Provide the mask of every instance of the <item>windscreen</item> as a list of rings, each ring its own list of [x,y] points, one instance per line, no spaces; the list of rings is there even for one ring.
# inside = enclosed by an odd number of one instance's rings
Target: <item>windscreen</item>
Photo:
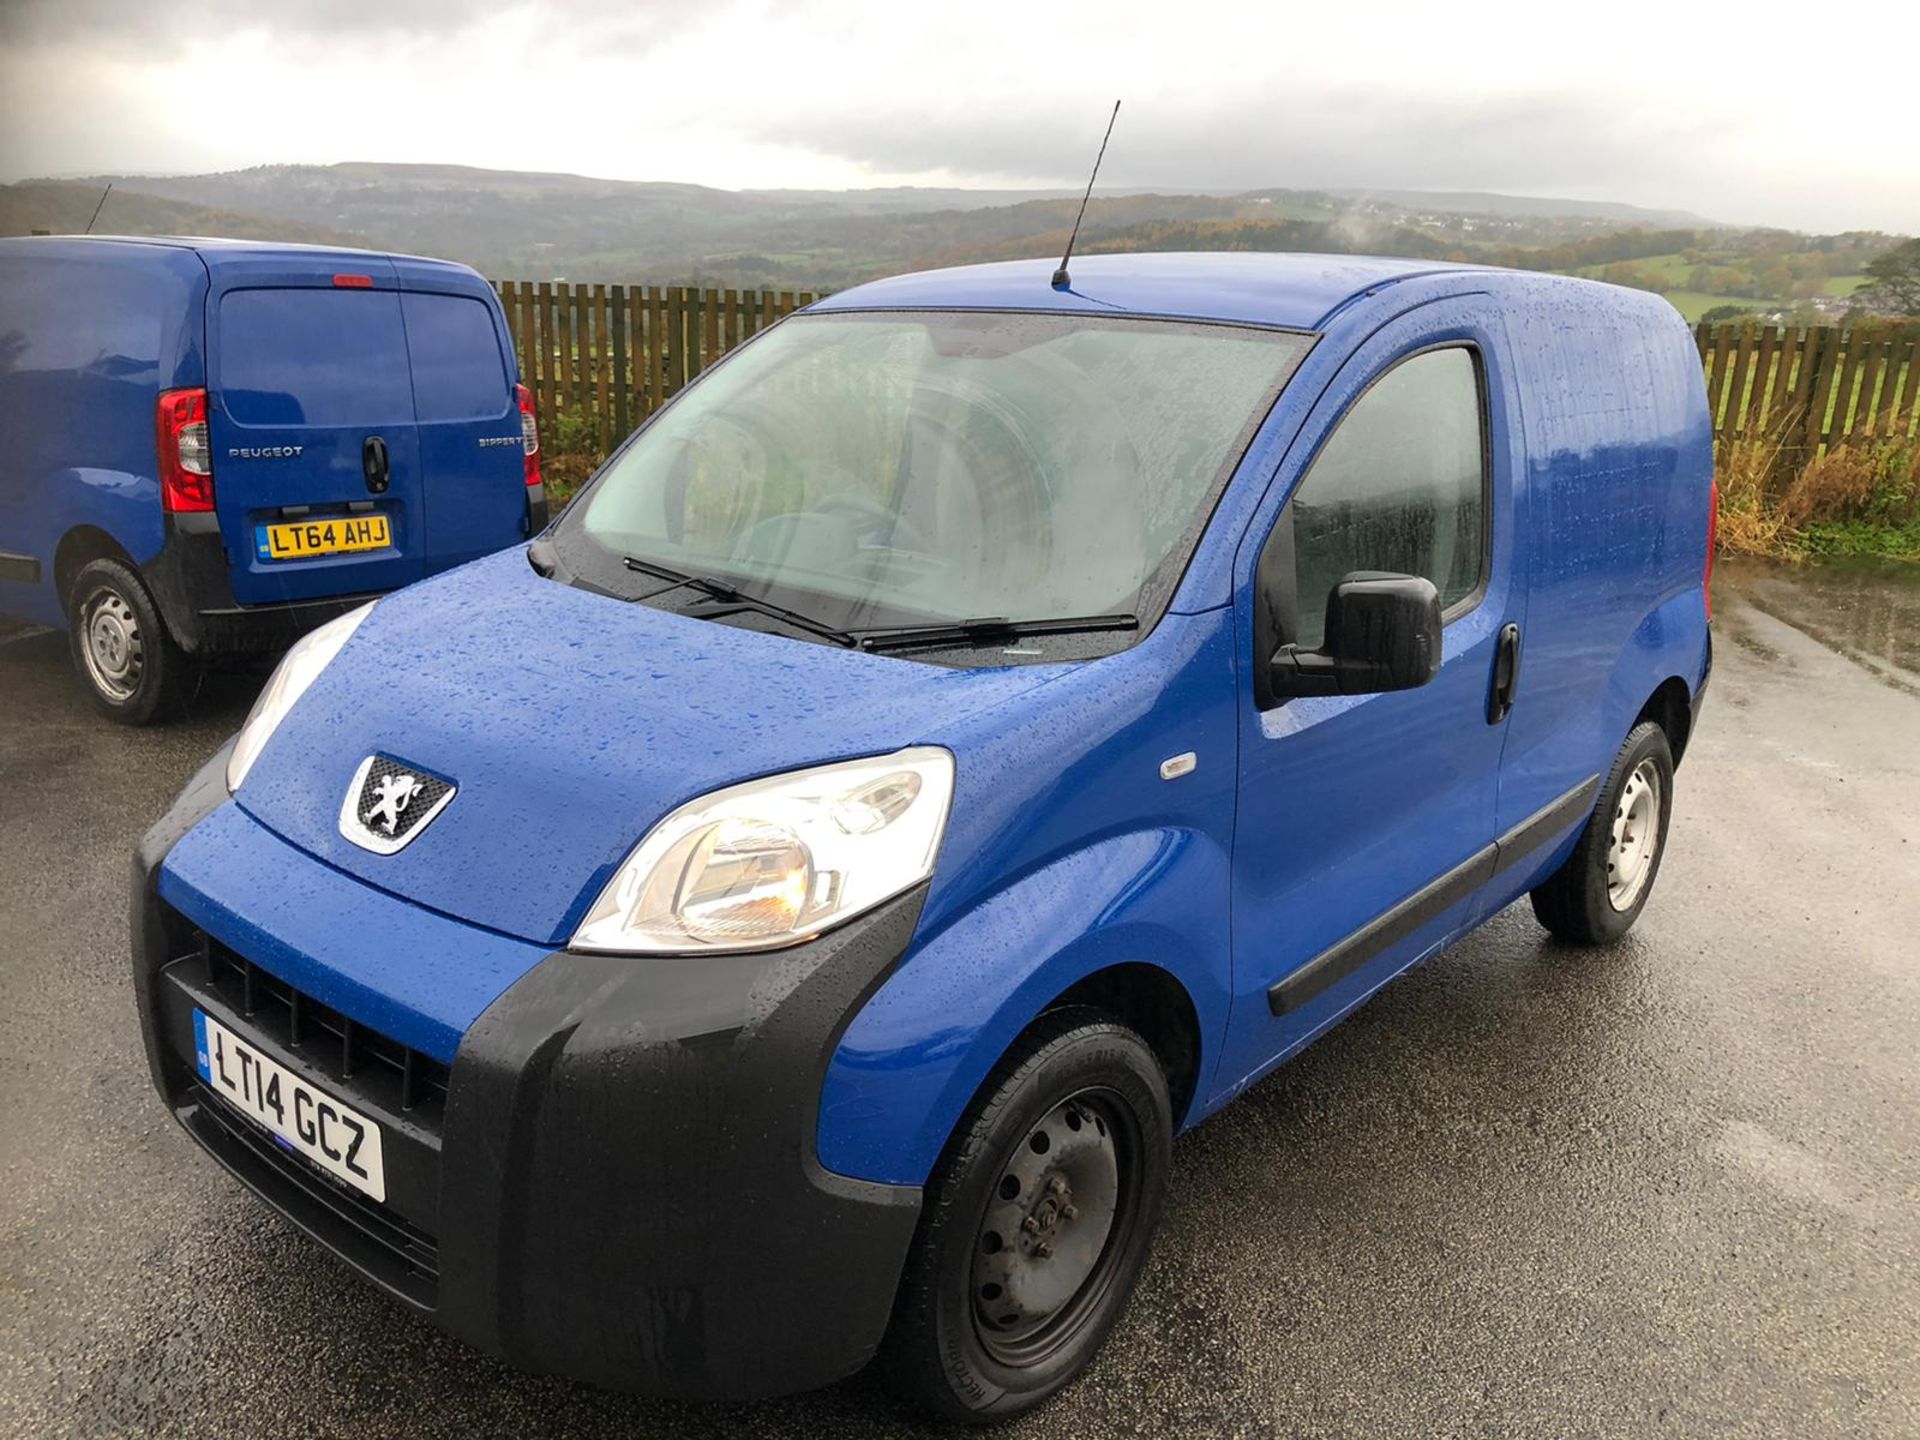
[[[729,580],[754,593],[803,597],[812,615],[846,627],[993,618],[1015,621],[1132,613],[1145,609],[1142,592],[1177,577],[1224,478],[1308,342],[1304,336],[1219,325],[1008,313],[801,315],[768,332],[690,390],[612,462],[570,524],[608,553]]]

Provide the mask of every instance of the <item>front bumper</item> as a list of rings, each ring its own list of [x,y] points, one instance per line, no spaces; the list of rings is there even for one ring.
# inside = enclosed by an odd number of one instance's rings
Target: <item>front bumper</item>
[[[518,1367],[656,1395],[736,1401],[824,1385],[860,1368],[879,1346],[919,1211],[920,1190],[850,1179],[820,1169],[813,1144],[821,1080],[845,1024],[891,970],[911,936],[923,893],[916,891],[816,942],[772,954],[650,960],[557,953],[542,959],[495,999],[462,1036],[449,1068],[359,1027],[359,1057],[339,1040],[339,1013],[309,1001],[305,1021],[290,1016],[283,983],[159,898],[156,873],[176,840],[225,800],[222,751],[147,838],[136,859],[133,892],[134,968],[154,1084],[190,1134],[242,1181],[343,1259],[441,1327]],[[387,1152],[388,1201],[378,1205],[329,1181],[202,1091],[194,1071],[191,1012],[197,1005],[236,1027],[278,1060],[380,1121]]]

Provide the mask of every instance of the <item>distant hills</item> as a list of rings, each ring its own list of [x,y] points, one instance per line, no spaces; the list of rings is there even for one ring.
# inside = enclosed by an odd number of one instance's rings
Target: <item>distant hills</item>
[[[364,244],[364,240],[340,230],[239,209],[160,196],[118,184],[101,210],[95,232],[140,235],[168,234],[218,236],[247,239],[279,239],[332,244]],[[94,181],[29,181],[0,187],[0,234],[19,235],[42,229],[57,234],[82,233],[101,200],[106,180]]]
[[[1079,197],[1075,191],[923,189],[729,191],[702,186],[440,165],[352,163],[327,166],[275,166],[191,176],[105,176],[0,186],[0,233],[79,232],[108,181],[115,186],[96,227],[97,232],[214,234],[370,246],[458,258],[493,276],[700,283],[825,289],[928,264],[1052,254],[1063,244]],[[1570,246],[1620,228],[1710,228],[1700,217],[1606,203],[1466,193],[1265,190],[1235,193],[1096,194],[1081,235],[1086,250],[1183,248],[1304,249],[1482,257],[1491,247]]]
[[[566,174],[421,164],[352,163],[327,166],[287,165],[187,176],[104,176],[0,185],[0,234],[82,232],[109,180],[113,185],[95,233],[218,235],[369,247],[461,259],[493,278],[687,284],[824,291],[911,269],[1060,254],[1079,203],[1080,191],[892,187],[867,190],[726,190],[692,184],[618,181]],[[1270,188],[1232,193],[1185,191],[1095,194],[1080,235],[1081,253],[1192,250],[1370,253],[1480,262],[1585,275],[1663,293],[1689,319],[1740,312],[1823,320],[1847,311],[1868,263],[1901,238],[1866,232],[1824,236],[1720,225],[1696,215],[1609,202],[1510,196],[1480,192]]]
[[[1469,191],[1370,190],[1357,188],[1337,188],[1326,192],[1343,200],[1376,200],[1414,211],[1437,211],[1468,215],[1588,219],[1604,221],[1617,226],[1641,226],[1655,228],[1723,229],[1731,228],[1691,212],[1643,208],[1622,202],[1592,201],[1517,196]]]

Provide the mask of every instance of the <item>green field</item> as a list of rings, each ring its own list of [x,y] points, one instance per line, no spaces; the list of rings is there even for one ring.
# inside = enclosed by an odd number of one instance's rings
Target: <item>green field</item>
[[[1721,306],[1736,305],[1757,310],[1770,310],[1789,307],[1795,302],[1789,297],[1759,298],[1702,292],[1683,288],[1675,288],[1665,292],[1665,296],[1689,322],[1696,322],[1705,311]],[[1676,287],[1684,287],[1696,265],[1677,252],[1637,259],[1627,263],[1659,275]],[[1833,297],[1848,296],[1868,279],[1863,273],[1828,277],[1823,283],[1822,294]],[[1599,278],[1605,266],[1585,266],[1573,272],[1588,278]]]
[[[1706,310],[1730,304],[1759,307],[1767,303],[1762,301],[1684,290],[1665,291],[1664,297],[1675,306],[1689,323],[1696,323]]]

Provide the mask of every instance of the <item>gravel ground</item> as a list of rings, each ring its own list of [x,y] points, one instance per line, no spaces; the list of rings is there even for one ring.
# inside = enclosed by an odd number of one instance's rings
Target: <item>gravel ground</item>
[[[1716,677],[1701,733],[1680,775],[1673,840],[1653,903],[1626,944],[1593,956],[1551,947],[1522,904],[1389,990],[1279,1074],[1179,1143],[1167,1224],[1138,1298],[1089,1378],[1008,1435],[1920,1435],[1920,684],[1912,645],[1920,592],[1895,582],[1741,569],[1722,576]],[[127,976],[124,891],[133,841],[244,713],[254,682],[211,683],[188,724],[128,733],[92,718],[67,673],[61,636],[0,635],[0,1433],[19,1435],[904,1435],[920,1431],[871,1381],[742,1410],[663,1406],[514,1374],[417,1323],[305,1241],[195,1152],[148,1090]]]

